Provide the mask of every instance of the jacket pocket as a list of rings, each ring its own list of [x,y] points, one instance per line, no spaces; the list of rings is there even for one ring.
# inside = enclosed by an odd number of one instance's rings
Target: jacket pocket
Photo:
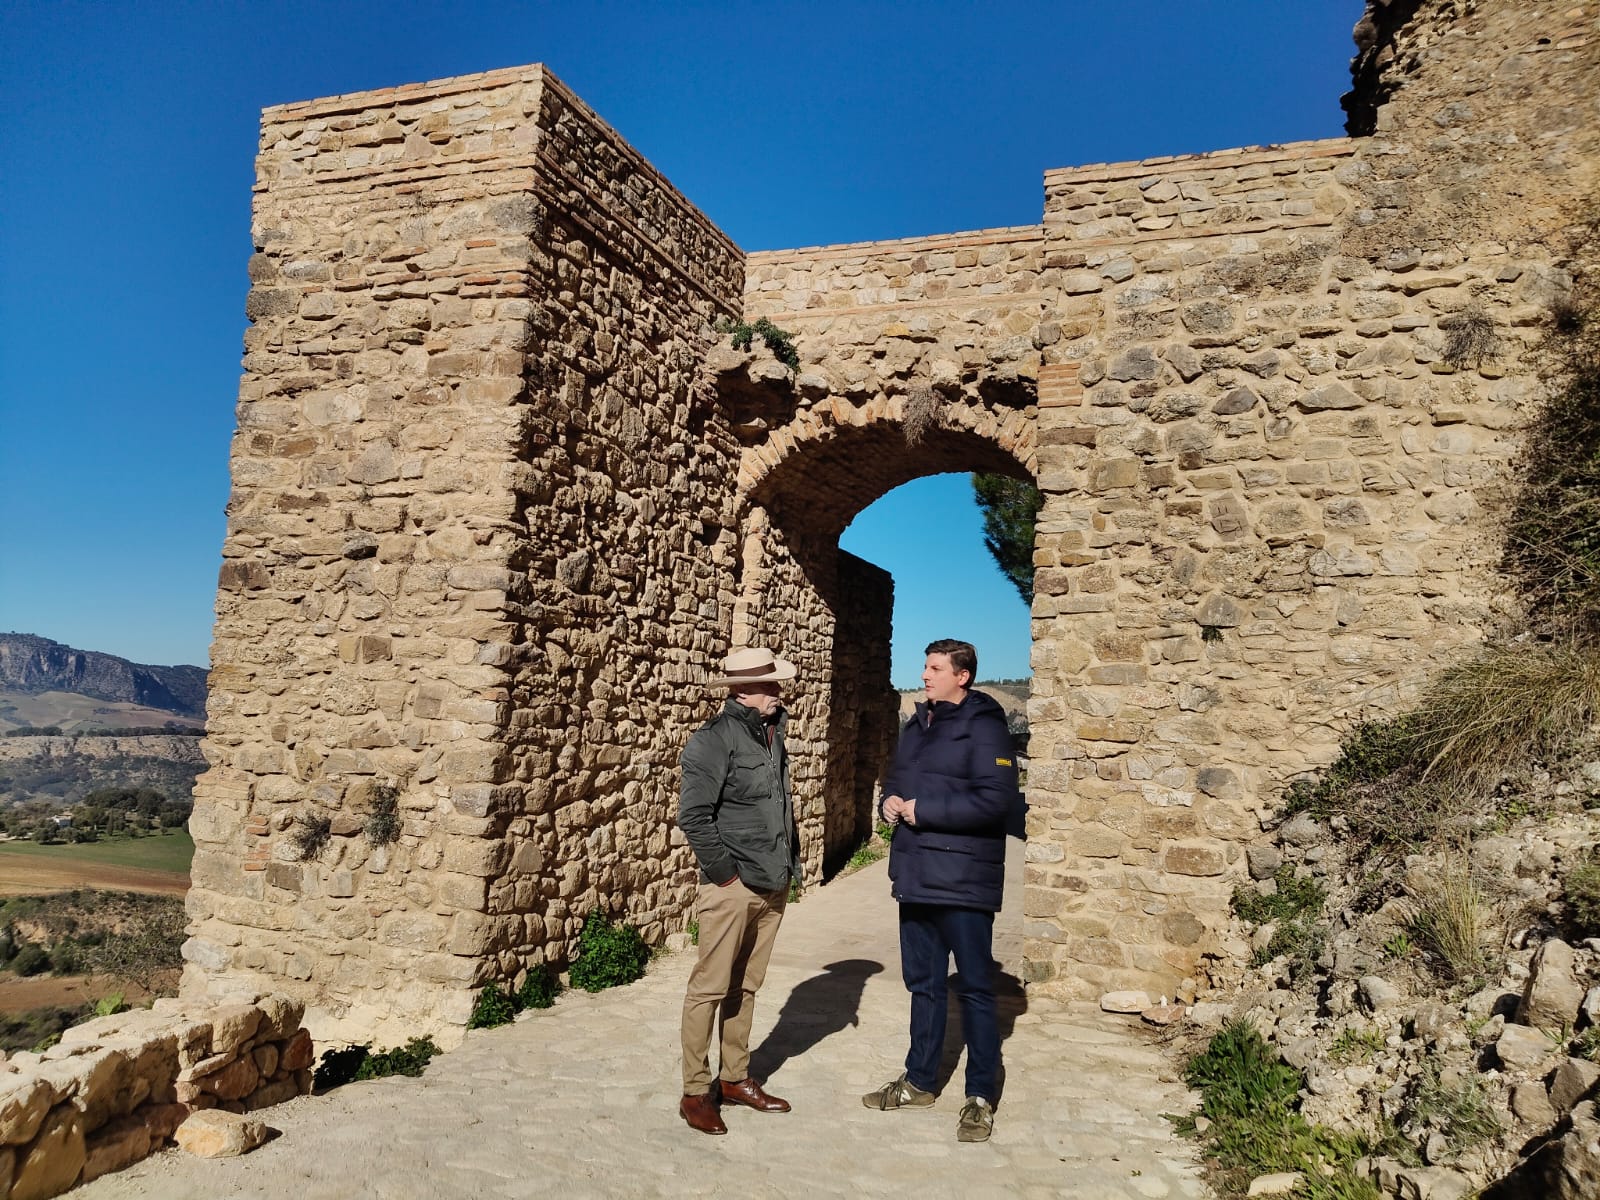
[[[947,843],[923,846],[923,880],[930,890],[950,895],[958,902],[970,902],[986,895],[992,890],[1003,886],[1004,863],[989,856],[973,853],[969,847],[956,847]]]
[[[757,801],[771,796],[774,790],[774,767],[767,759],[760,757],[735,757],[729,766],[728,791],[730,795],[744,800]]]

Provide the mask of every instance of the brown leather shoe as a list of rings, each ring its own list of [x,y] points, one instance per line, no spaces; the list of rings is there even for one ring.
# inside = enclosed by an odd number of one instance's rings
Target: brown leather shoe
[[[680,1101],[679,1110],[680,1115],[691,1128],[703,1133],[715,1135],[727,1134],[727,1128],[721,1117],[713,1093],[697,1095],[684,1095]]]
[[[731,1083],[725,1080],[720,1081],[720,1094],[723,1102],[747,1106],[762,1112],[775,1113],[789,1112],[791,1107],[788,1101],[766,1093],[759,1082],[752,1077],[737,1083]]]

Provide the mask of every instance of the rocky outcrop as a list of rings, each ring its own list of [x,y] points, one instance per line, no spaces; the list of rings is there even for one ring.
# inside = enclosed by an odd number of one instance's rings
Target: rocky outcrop
[[[79,650],[36,635],[0,632],[0,687],[31,693],[57,691],[73,692],[97,699],[138,704],[193,718],[204,718],[207,670],[196,666],[156,666],[134,663],[111,654]]]
[[[55,759],[75,756],[90,759],[157,759],[177,763],[201,765],[205,762],[199,736],[149,734],[124,736],[21,736],[0,738],[0,762],[34,758]]]
[[[1481,1200],[1590,1200],[1600,1194],[1600,1122],[1594,1101],[1586,1101],[1574,1110],[1563,1131],[1546,1143],[1511,1173],[1481,1193]]]
[[[1306,1074],[1301,1112],[1311,1121],[1385,1145],[1384,1155],[1363,1162],[1384,1197],[1457,1197],[1503,1178],[1487,1198],[1592,1197],[1600,1193],[1594,1102],[1600,1079],[1595,1015],[1600,1011],[1600,940],[1566,928],[1565,878],[1600,842],[1600,761],[1528,767],[1478,815],[1461,811],[1457,833],[1479,826],[1465,850],[1455,842],[1376,852],[1358,840],[1361,823],[1381,799],[1367,794],[1322,823],[1301,814],[1278,824],[1271,843],[1277,874],[1241,887],[1241,896],[1271,897],[1291,886],[1327,897],[1319,907],[1251,929],[1240,922],[1228,940],[1257,948],[1257,966],[1239,973],[1188,1014],[1196,1045],[1213,1031],[1200,1010],[1219,1004],[1251,1020],[1290,1065]],[[1440,944],[1426,935],[1442,895],[1459,897],[1458,914],[1475,913],[1476,924],[1450,927],[1481,940],[1476,958],[1461,941]],[[1262,936],[1264,929],[1293,922],[1304,931],[1291,945]]]

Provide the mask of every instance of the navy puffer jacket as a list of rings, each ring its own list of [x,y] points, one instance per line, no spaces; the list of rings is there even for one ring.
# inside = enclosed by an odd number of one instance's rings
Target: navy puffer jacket
[[[961,703],[919,703],[903,729],[884,786],[884,796],[896,795],[915,800],[915,826],[900,821],[892,837],[889,871],[896,900],[905,903],[924,903],[997,911],[1002,907],[1007,824],[1019,806],[1015,751],[1002,707],[983,692],[969,691]]]

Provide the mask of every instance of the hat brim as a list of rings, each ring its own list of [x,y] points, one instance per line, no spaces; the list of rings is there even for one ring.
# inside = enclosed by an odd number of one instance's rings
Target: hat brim
[[[797,668],[792,662],[776,657],[771,666],[758,675],[723,675],[712,680],[708,686],[715,688],[734,687],[744,684],[755,683],[785,682],[797,677]]]

